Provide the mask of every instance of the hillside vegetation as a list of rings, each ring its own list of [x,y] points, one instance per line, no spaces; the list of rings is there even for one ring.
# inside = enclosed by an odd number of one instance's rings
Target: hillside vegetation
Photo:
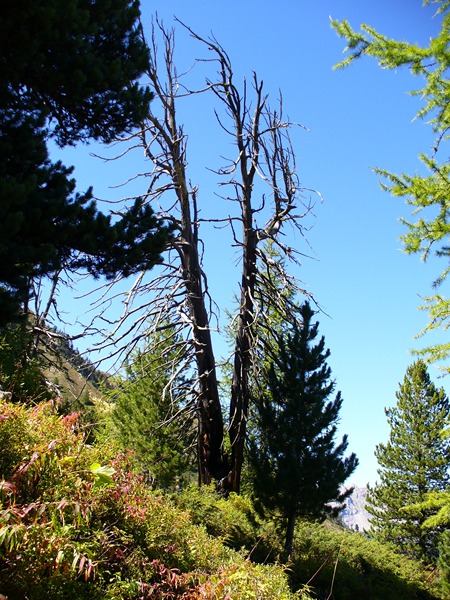
[[[41,403],[36,406],[2,403],[0,410],[1,523],[0,528],[0,592],[12,600],[69,599],[200,599],[204,598],[251,599],[335,598],[416,599],[432,600],[439,597],[430,577],[421,567],[382,545],[336,527],[303,523],[298,526],[293,560],[286,568],[277,561],[283,549],[275,521],[267,521],[258,516],[248,498],[231,494],[229,499],[219,498],[213,489],[192,487],[180,492],[165,493],[153,490],[131,468],[128,454],[115,455],[107,445],[88,445],[75,413],[62,416],[56,414],[51,403]]]
[[[309,284],[294,276],[312,249],[307,239],[317,195],[308,184],[307,164],[299,172],[295,146],[298,123],[284,116],[282,93],[273,98],[256,71],[244,78],[214,34],[205,37],[175,18],[177,30],[196,44],[193,55],[183,51],[178,63],[175,29],[155,16],[145,24],[137,0],[44,0],[4,5],[0,26],[4,60],[0,89],[0,373],[0,600],[436,600],[450,597],[449,399],[430,382],[424,362],[409,368],[395,408],[385,410],[391,429],[389,444],[376,446],[381,484],[368,494],[368,507],[374,518],[368,535],[345,530],[335,521],[352,491],[343,487],[359,464],[345,433],[337,440],[343,398],[327,361],[331,355],[315,319],[322,312]],[[376,169],[385,189],[428,217],[402,219],[407,231],[401,238],[407,253],[448,258],[450,165],[442,150],[450,127],[449,43],[450,0],[424,0],[437,6],[443,28],[427,47],[391,40],[365,24],[357,33],[346,20],[331,23],[350,51],[338,67],[367,55],[387,69],[409,68],[423,79],[418,117],[429,116],[435,140],[431,153],[421,155],[425,177]],[[139,150],[144,162],[131,161],[122,186],[124,199],[104,198],[105,213],[98,208],[92,186],[82,192],[59,151],[83,143],[112,143],[118,174],[128,153]],[[80,329],[75,338],[92,339],[97,355],[121,364],[108,391],[105,376],[91,376],[91,367],[50,323]],[[225,324],[219,314],[228,298],[210,282],[207,264],[217,278],[217,252],[224,270],[230,257],[240,271],[234,291],[235,309]],[[431,320],[424,331],[449,328],[450,301],[435,292],[423,302]],[[428,361],[442,361],[450,356],[450,343],[419,350]],[[220,330],[232,349],[225,365],[216,360]],[[191,152],[190,140],[203,140],[207,152]],[[432,287],[447,280],[450,270],[446,264]],[[200,110],[201,121],[188,119]]]

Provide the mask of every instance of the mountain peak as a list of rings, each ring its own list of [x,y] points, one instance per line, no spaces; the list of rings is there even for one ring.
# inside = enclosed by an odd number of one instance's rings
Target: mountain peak
[[[357,531],[366,531],[370,529],[370,515],[365,507],[366,502],[367,488],[365,487],[357,487],[355,486],[351,495],[347,499],[345,508],[341,511],[339,517],[347,528]]]

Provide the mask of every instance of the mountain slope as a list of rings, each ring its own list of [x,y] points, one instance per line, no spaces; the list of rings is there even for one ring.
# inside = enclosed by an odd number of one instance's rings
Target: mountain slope
[[[355,487],[353,493],[347,500],[345,509],[339,515],[343,523],[350,529],[358,531],[367,531],[370,527],[370,515],[365,508],[367,489],[366,487]]]

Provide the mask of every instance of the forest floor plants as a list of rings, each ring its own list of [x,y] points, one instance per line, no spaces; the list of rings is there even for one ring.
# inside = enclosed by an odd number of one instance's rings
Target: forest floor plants
[[[280,565],[254,565],[241,554],[225,546],[206,532],[205,528],[194,524],[189,513],[175,507],[170,500],[153,491],[130,468],[129,455],[109,456],[107,447],[98,448],[86,444],[76,414],[59,417],[50,403],[29,407],[4,403],[0,407],[0,591],[11,600],[71,599],[82,600],[180,599],[196,600],[218,598],[264,600],[291,600],[305,595],[290,592],[286,574]]]

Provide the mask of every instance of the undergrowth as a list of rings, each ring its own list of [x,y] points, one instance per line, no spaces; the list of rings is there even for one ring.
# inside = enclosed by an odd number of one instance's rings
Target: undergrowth
[[[189,511],[178,508],[171,501],[154,492],[130,468],[129,455],[109,456],[108,447],[97,448],[86,445],[76,414],[60,417],[55,415],[50,404],[41,404],[33,408],[2,403],[0,411],[0,592],[11,600],[72,599],[83,600],[112,599],[117,600],[176,599],[277,599],[308,598],[305,593],[294,594],[290,591],[286,574],[280,565],[256,565],[206,532],[206,528],[194,523]]]
[[[58,416],[49,402],[34,407],[5,403],[0,405],[0,593],[12,600],[72,600],[222,599],[275,600],[311,599],[336,600],[430,600],[438,598],[433,574],[384,545],[369,540],[362,535],[344,531],[331,524],[298,523],[294,554],[289,566],[278,563],[282,550],[277,521],[265,518],[258,514],[249,498],[232,494],[228,499],[219,497],[212,488],[193,486],[169,496],[153,490],[132,469],[129,453],[117,455],[106,445],[88,445],[77,414]]]

